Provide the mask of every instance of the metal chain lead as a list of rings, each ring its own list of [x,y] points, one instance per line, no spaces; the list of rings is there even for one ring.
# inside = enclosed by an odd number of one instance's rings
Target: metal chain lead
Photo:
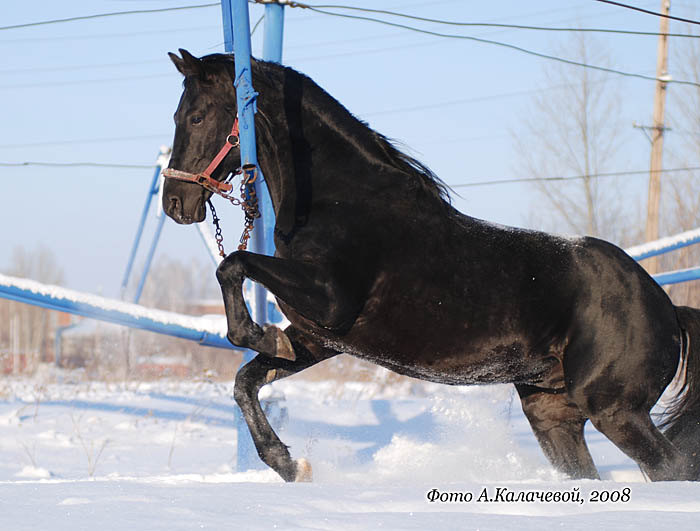
[[[240,193],[241,191],[242,207],[245,215],[244,230],[241,236],[238,250],[246,250],[250,234],[254,227],[254,220],[260,216],[258,205],[258,200],[254,184],[257,178],[257,166],[249,164],[243,166],[241,170],[244,176],[241,182]]]
[[[219,255],[223,258],[225,258],[225,251],[223,245],[223,237],[220,225],[220,220],[217,215],[211,199],[208,199],[208,205],[212,214],[212,221],[216,229],[215,238],[219,251]]]
[[[199,183],[205,188],[214,193],[223,197],[229,201],[235,206],[239,206],[243,209],[245,218],[244,225],[244,229],[240,239],[238,250],[246,250],[249,239],[254,226],[254,220],[260,217],[257,194],[253,185],[257,179],[257,168],[255,165],[247,164],[235,171],[233,176],[243,174],[240,187],[240,199],[225,192],[208,187],[205,183]],[[219,253],[222,257],[226,257],[223,245],[223,237],[218,217],[210,199],[208,204],[212,213],[212,221],[216,229],[216,233],[215,237],[219,251]]]

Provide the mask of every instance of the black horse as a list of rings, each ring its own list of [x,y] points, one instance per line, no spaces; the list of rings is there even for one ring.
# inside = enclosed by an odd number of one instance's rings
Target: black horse
[[[348,353],[408,376],[451,385],[514,383],[528,419],[543,451],[556,468],[575,478],[599,477],[583,437],[587,419],[639,465],[652,480],[700,480],[700,310],[677,306],[635,261],[614,245],[589,237],[568,239],[539,232],[502,227],[461,214],[450,205],[444,185],[425,166],[397,150],[385,137],[370,129],[310,79],[288,67],[253,60],[253,82],[259,93],[255,122],[259,160],[276,214],[274,258],[239,250],[228,255],[217,270],[227,314],[229,340],[260,354],[237,373],[234,396],[246,419],[261,459],[288,481],[310,479],[311,468],[305,460],[294,461],[265,418],[256,395],[263,385],[296,373],[340,353]],[[176,129],[170,168],[201,173],[227,137],[237,116],[233,55],[214,54],[198,59],[181,49],[181,56],[169,55],[184,77],[184,92],[175,115]],[[166,178],[163,200],[165,210],[178,224],[203,221],[210,191],[194,183]],[[262,284],[274,294],[291,324],[285,331],[252,322],[243,299],[242,284],[246,277]],[[679,368],[682,388],[666,419],[664,433],[652,422],[650,411]],[[212,175],[222,181],[238,164],[240,153],[234,148]]]

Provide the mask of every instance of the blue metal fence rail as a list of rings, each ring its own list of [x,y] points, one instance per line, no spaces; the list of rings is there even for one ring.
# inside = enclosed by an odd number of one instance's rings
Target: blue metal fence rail
[[[195,341],[204,346],[231,349],[237,349],[226,339],[226,325],[217,326],[211,319],[184,315],[147,308],[134,304],[58,287],[43,284],[33,281],[0,274],[0,297],[45,308],[64,312],[167,335]]]
[[[648,258],[661,255],[681,248],[700,243],[700,228],[695,229],[629,248],[625,250],[630,256],[638,261]],[[700,267],[667,272],[652,275],[655,280],[661,285],[666,285],[700,279]]]

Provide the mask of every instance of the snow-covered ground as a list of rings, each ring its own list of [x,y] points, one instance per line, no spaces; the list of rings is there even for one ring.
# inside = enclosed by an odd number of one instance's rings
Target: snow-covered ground
[[[658,529],[697,529],[700,524],[700,483],[646,483],[636,466],[594,430],[587,431],[589,444],[604,481],[572,481],[561,478],[546,463],[509,386],[459,388],[417,383],[392,387],[363,383],[315,383],[294,379],[273,384],[284,395],[290,420],[280,434],[295,457],[306,457],[314,467],[313,484],[284,484],[271,470],[237,471],[234,413],[229,384],[194,382],[44,384],[40,378],[0,382],[0,530],[220,529],[419,529]]]

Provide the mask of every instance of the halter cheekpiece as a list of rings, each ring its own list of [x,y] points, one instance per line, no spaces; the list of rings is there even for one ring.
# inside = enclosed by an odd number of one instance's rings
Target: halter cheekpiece
[[[257,196],[253,184],[257,178],[257,166],[253,164],[246,164],[241,166],[221,181],[214,179],[211,175],[218,167],[231,149],[240,145],[239,121],[236,116],[231,132],[227,137],[224,145],[205,170],[200,173],[192,173],[170,168],[163,170],[164,177],[197,184],[214,194],[220,195],[236,206],[240,206],[243,210],[245,215],[245,223],[238,250],[246,250],[255,219],[260,217]],[[211,201],[207,201],[212,213],[213,221],[216,227],[216,239],[220,256],[225,257],[223,238],[219,224],[219,220]],[[242,175],[240,190],[240,199],[230,194],[234,187],[230,182],[236,175]]]

